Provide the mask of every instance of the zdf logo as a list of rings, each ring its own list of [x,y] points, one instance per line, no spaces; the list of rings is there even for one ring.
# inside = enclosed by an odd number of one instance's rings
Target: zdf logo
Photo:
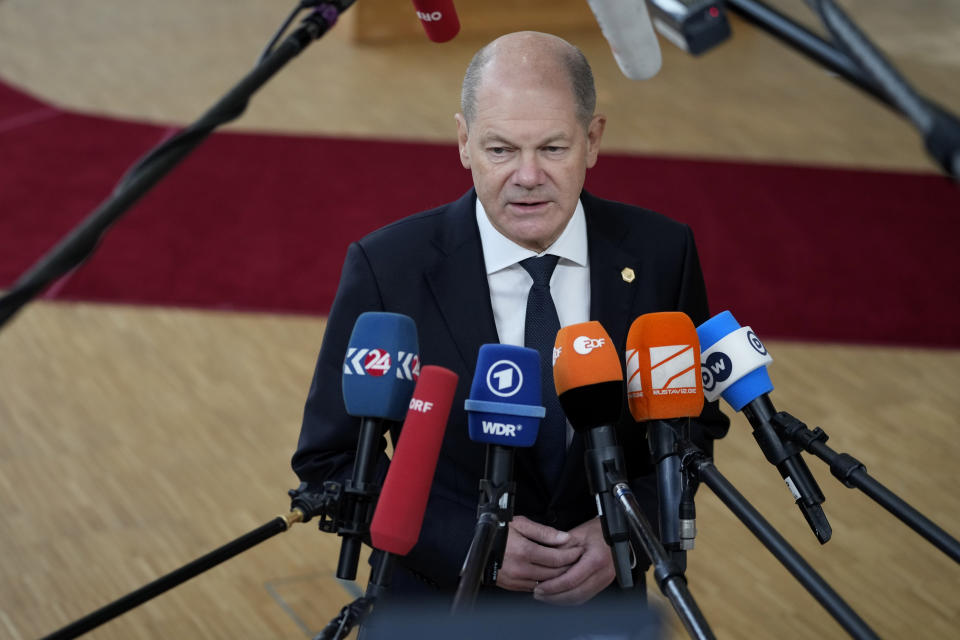
[[[575,352],[581,355],[586,355],[590,353],[595,349],[603,346],[605,342],[605,338],[592,338],[585,336],[578,336],[573,342],[573,347]]]
[[[419,19],[423,22],[436,22],[442,20],[443,16],[440,11],[427,12],[417,11],[417,15]]]

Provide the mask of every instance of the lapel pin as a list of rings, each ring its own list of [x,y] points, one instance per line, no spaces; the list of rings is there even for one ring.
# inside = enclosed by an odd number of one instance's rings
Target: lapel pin
[[[628,283],[632,283],[635,279],[635,272],[630,267],[624,267],[621,272],[621,276],[624,282]]]

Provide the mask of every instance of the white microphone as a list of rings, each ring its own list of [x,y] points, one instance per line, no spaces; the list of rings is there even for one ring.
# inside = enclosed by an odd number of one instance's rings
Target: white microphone
[[[617,64],[624,75],[633,80],[644,80],[652,78],[660,69],[662,62],[660,47],[652,25],[645,0],[587,0],[601,28],[602,33],[610,46]]]

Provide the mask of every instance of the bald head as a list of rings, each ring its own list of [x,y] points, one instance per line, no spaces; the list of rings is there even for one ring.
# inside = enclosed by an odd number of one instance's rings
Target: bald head
[[[573,95],[577,118],[587,128],[596,106],[596,94],[592,71],[588,62],[580,50],[561,38],[545,33],[525,31],[505,35],[493,41],[477,52],[469,64],[463,80],[461,99],[461,109],[468,127],[475,117],[477,97],[485,82],[510,83],[533,86],[554,82],[565,83]]]

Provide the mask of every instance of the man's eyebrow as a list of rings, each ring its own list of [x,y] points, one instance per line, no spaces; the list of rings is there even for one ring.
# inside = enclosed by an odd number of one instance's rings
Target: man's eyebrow
[[[540,144],[540,146],[544,146],[549,145],[552,143],[561,141],[566,142],[569,138],[567,134],[562,132],[558,132],[549,136],[543,140]]]
[[[514,144],[501,134],[494,132],[489,132],[482,135],[480,139],[482,145],[487,145],[493,143],[501,143],[507,146],[514,146]],[[568,134],[561,132],[556,132],[547,136],[539,142],[537,146],[548,146],[556,142],[566,142],[569,138]]]
[[[493,143],[502,143],[508,145],[512,144],[505,137],[498,133],[494,132],[488,132],[481,136],[481,143],[485,145]]]

